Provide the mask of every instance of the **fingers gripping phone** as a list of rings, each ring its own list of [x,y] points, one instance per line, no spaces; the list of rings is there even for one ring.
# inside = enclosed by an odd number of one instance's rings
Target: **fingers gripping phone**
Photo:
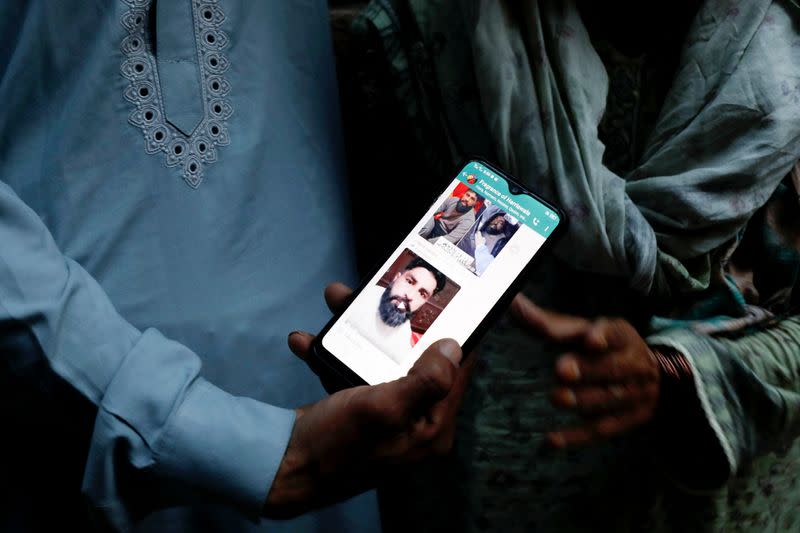
[[[427,346],[443,338],[454,338],[468,354],[475,346],[492,322],[512,299],[525,272],[542,249],[561,233],[566,223],[562,212],[486,161],[471,159],[459,167],[459,171],[403,241],[353,295],[348,306],[330,321],[315,339],[310,356],[309,364],[334,390],[365,384],[373,385],[405,376]]]

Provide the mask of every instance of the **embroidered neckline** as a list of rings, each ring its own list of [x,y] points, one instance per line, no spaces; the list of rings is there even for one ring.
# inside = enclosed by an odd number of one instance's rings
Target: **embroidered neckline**
[[[153,0],[122,0],[130,7],[120,21],[127,31],[120,48],[125,56],[120,70],[129,83],[124,93],[125,98],[136,107],[129,116],[129,122],[140,129],[144,135],[146,153],[164,155],[165,166],[179,168],[183,179],[193,188],[198,188],[204,177],[204,168],[218,160],[217,148],[231,143],[226,122],[234,110],[227,97],[231,88],[224,76],[230,65],[224,51],[228,44],[228,37],[220,28],[226,17],[217,0],[192,0],[192,11],[201,80],[204,116],[201,122],[190,135],[184,134],[166,120],[156,61],[146,27]]]

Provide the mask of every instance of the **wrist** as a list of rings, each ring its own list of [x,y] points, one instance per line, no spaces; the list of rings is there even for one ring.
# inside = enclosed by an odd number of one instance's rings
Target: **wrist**
[[[304,409],[299,407],[296,411],[296,418],[290,439],[266,499],[263,511],[264,516],[272,518],[287,518],[302,513],[304,506],[311,500],[314,486],[310,455],[306,446],[302,445],[302,425],[301,420],[304,414]]]

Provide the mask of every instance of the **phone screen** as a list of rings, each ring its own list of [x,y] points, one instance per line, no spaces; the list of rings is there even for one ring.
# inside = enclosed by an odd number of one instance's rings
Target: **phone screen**
[[[400,245],[387,260],[322,339],[322,346],[371,385],[397,379],[405,375],[428,346],[442,338],[453,338],[462,346],[554,231],[560,222],[559,215],[549,207],[528,194],[511,194],[508,182],[501,173],[476,160],[465,166]]]

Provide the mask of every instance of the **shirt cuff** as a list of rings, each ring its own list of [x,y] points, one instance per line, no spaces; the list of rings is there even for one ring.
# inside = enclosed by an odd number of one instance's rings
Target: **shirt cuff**
[[[295,419],[295,411],[265,404],[249,398],[233,396],[200,378],[187,391],[185,399],[171,420],[155,451],[158,471],[162,474],[182,480],[187,480],[198,488],[219,495],[255,519],[260,516],[268,494],[287,447]]]
[[[100,513],[100,518],[123,530],[154,509],[166,505],[187,505],[212,502],[235,507],[252,519],[258,519],[288,444],[295,420],[295,412],[266,404],[249,398],[234,396],[218,388],[199,376],[201,360],[187,347],[167,339],[151,328],[144,332],[118,369],[100,404],[84,476],[84,491]]]
[[[648,345],[667,347],[682,355],[691,370],[681,383],[669,379],[662,381],[662,399],[658,412],[656,428],[658,452],[667,477],[687,491],[702,493],[716,490],[725,483],[738,466],[738,459],[729,440],[730,431],[729,414],[725,406],[723,371],[715,353],[702,336],[687,330],[674,329],[646,338]]]

